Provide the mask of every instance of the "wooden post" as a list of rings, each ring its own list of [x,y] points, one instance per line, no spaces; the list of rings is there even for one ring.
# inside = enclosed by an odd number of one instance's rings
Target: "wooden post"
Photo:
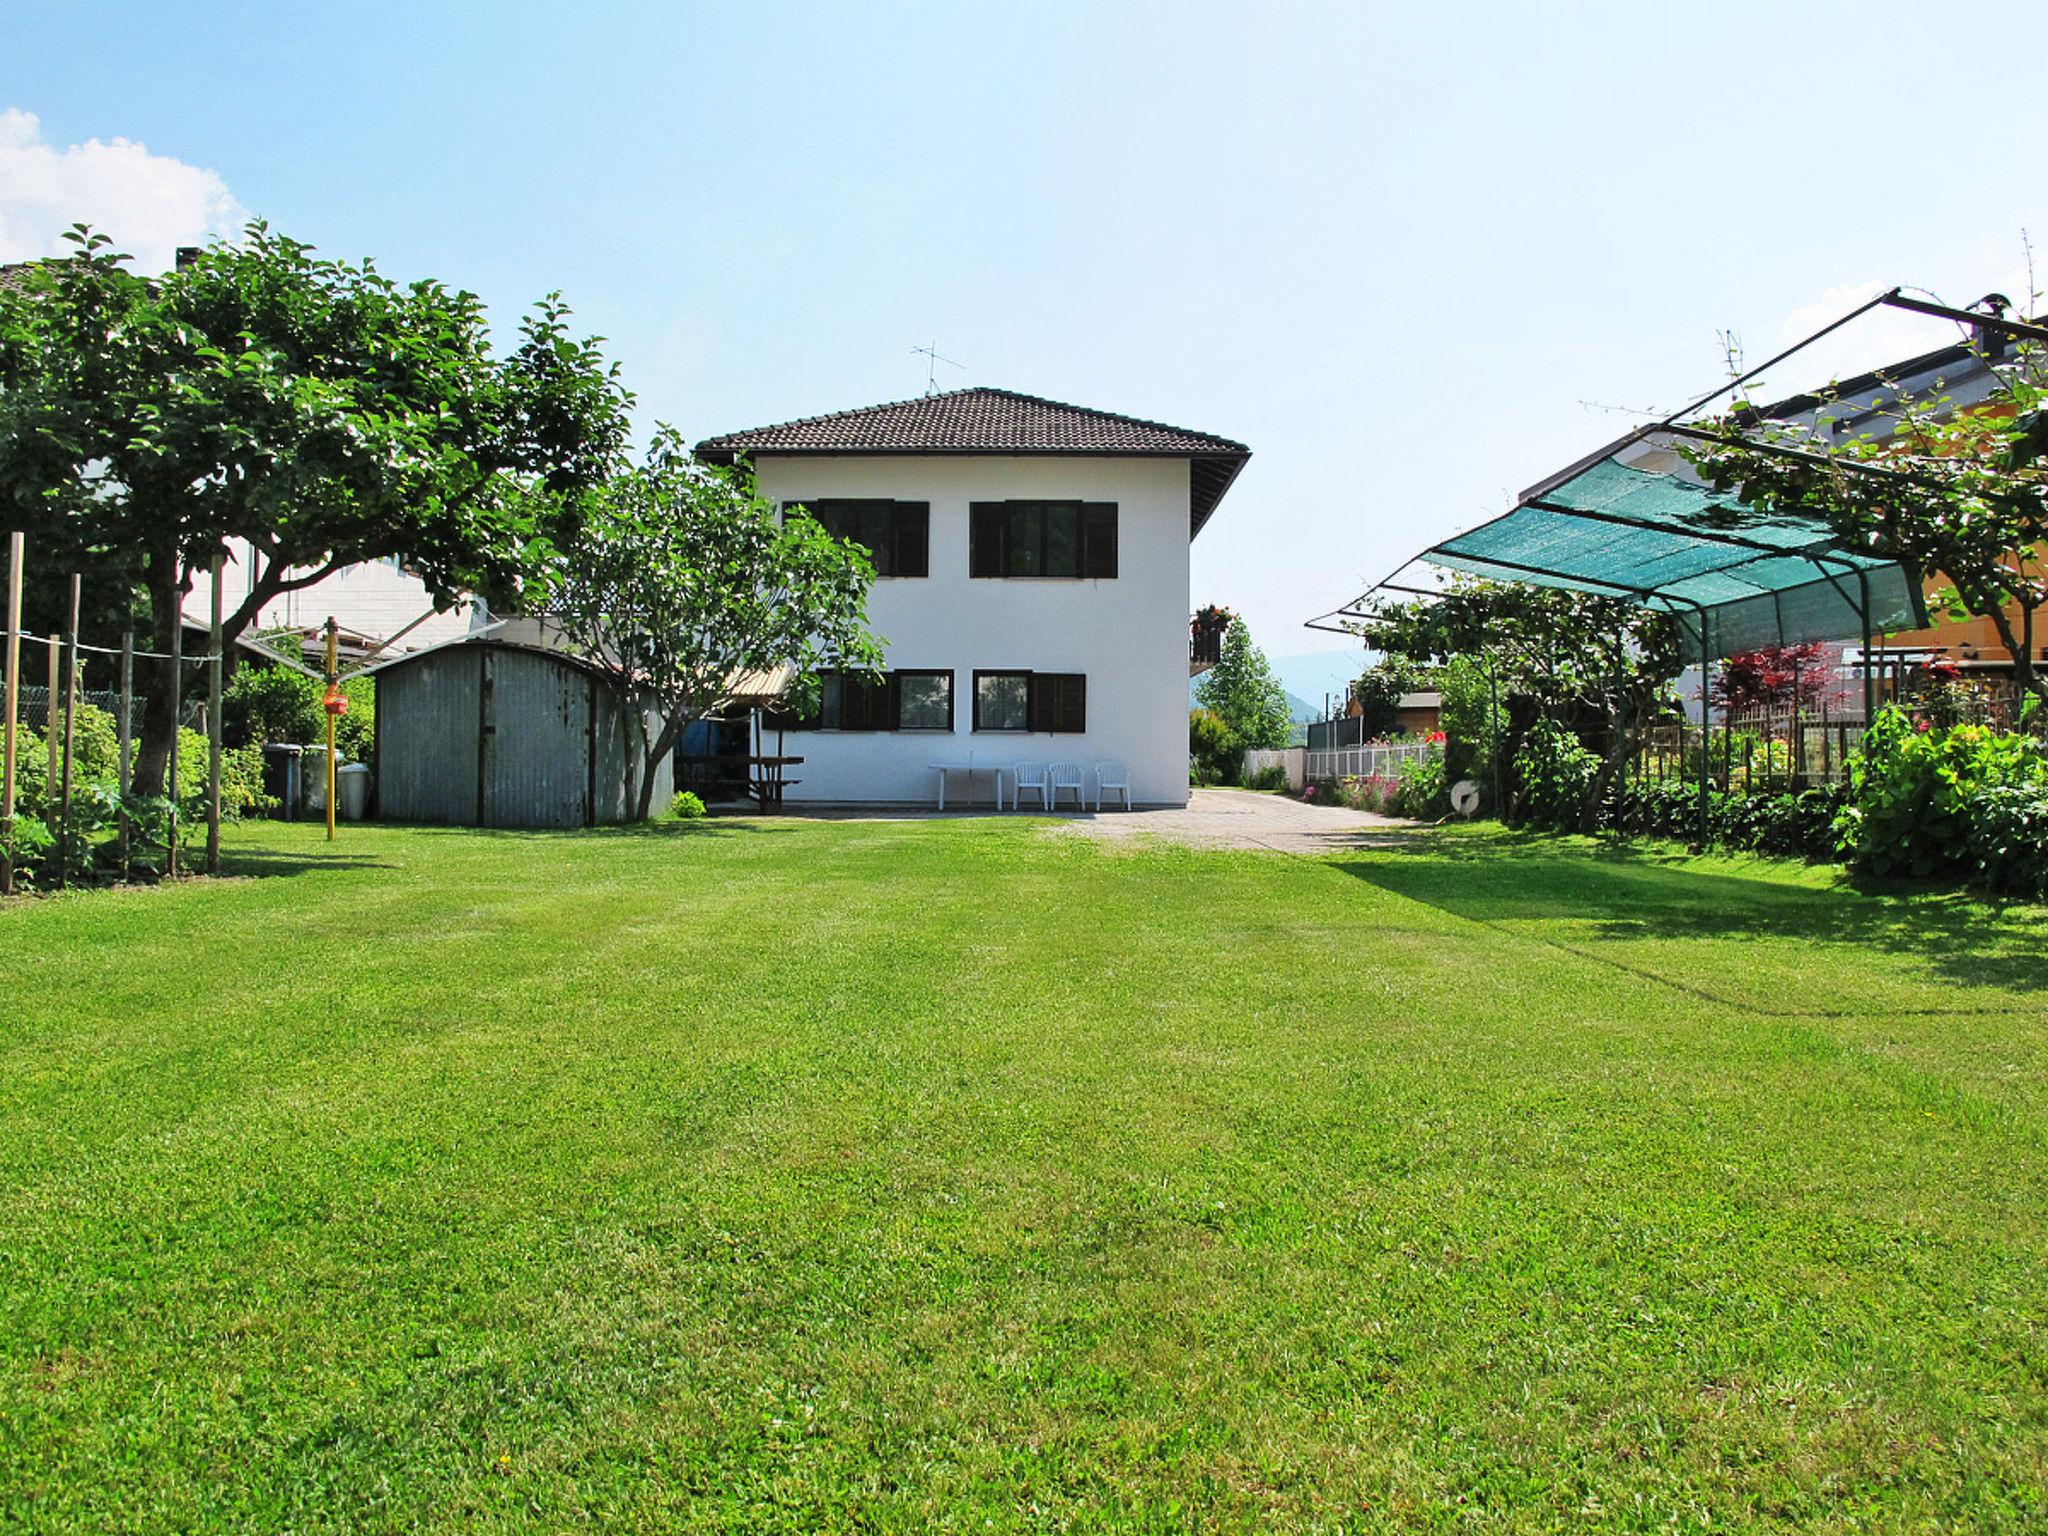
[[[117,780],[120,802],[117,818],[117,853],[119,877],[124,882],[129,878],[131,831],[128,803],[132,788],[132,736],[133,630],[128,629],[123,632],[116,716],[117,746]]]
[[[44,784],[45,822],[53,837],[58,829],[58,806],[57,791],[60,775],[60,730],[61,646],[59,638],[53,635],[47,639],[47,701],[45,727],[46,769]]]
[[[172,728],[167,766],[169,799],[169,813],[165,870],[165,878],[174,878],[178,872],[179,828],[178,790],[179,786],[179,729],[182,706],[183,616],[181,611],[175,616],[172,628],[170,662],[170,709]]]
[[[80,574],[74,573],[71,580],[68,638],[68,665],[65,669],[65,685],[61,792],[57,854],[57,886],[61,891],[67,884],[71,840],[77,694],[79,674],[79,639],[82,581]]]
[[[326,835],[328,842],[336,839],[336,715],[332,710],[323,708],[326,718]],[[326,622],[326,682],[329,695],[338,687],[338,634],[336,620],[331,615]]]
[[[16,782],[17,709],[20,661],[20,623],[24,558],[24,534],[12,531],[9,541],[4,668],[4,682],[0,682],[0,710],[4,710],[4,723],[0,723],[0,897],[14,894],[13,844]]]
[[[221,792],[223,759],[222,710],[223,680],[222,634],[223,590],[223,556],[217,554],[212,564],[209,679],[209,765],[207,823],[206,870],[209,875],[219,874],[220,852]]]

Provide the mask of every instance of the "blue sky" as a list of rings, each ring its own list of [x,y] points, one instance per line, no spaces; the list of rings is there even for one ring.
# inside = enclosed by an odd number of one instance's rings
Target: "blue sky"
[[[1256,457],[1194,550],[1194,599],[1236,606],[1276,655],[1328,647],[1299,627],[1438,535],[1500,511],[1514,491],[1638,419],[1607,407],[1669,407],[1719,380],[1725,329],[1756,359],[1875,286],[1916,283],[1958,303],[2024,283],[2023,227],[2048,240],[2047,94],[2000,64],[2033,46],[2029,10],[1881,5],[1525,6],[431,4],[306,8],[184,0],[178,6],[71,3],[0,11],[0,259],[39,253],[69,217],[92,217],[144,256],[250,211],[328,251],[475,288],[509,331],[521,305],[559,287],[623,362],[643,412],[698,435],[920,393],[926,340],[966,365],[941,383],[1002,385],[1223,433],[1250,442]],[[1825,360],[1848,368],[1942,343],[1939,323],[1877,321]]]

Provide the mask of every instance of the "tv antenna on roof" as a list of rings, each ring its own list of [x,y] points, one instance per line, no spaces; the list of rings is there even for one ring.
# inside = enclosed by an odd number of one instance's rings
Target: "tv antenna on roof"
[[[927,384],[925,395],[929,397],[937,393],[936,378],[935,372],[937,364],[943,363],[956,368],[964,368],[964,365],[944,357],[936,351],[936,341],[926,346],[918,346],[910,349],[913,353],[927,357]]]

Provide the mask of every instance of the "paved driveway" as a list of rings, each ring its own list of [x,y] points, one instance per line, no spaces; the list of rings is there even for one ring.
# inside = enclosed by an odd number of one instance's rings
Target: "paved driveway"
[[[1193,789],[1186,809],[1115,811],[1062,817],[1060,832],[1113,840],[1135,837],[1155,837],[1205,848],[1260,848],[1295,854],[1316,854],[1393,841],[1417,823],[1338,807],[1306,805],[1289,797],[1229,789]]]

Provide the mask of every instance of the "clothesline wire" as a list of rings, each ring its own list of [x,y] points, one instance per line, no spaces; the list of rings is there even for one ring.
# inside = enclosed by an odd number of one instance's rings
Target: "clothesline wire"
[[[21,641],[32,643],[67,645],[71,643],[62,636],[40,635],[30,631],[18,631]],[[111,656],[123,655],[121,648],[94,645],[79,641],[78,649]],[[215,653],[184,653],[177,659],[190,664],[206,664],[216,659]],[[173,659],[170,654],[143,650],[135,650],[129,653],[137,659]]]

